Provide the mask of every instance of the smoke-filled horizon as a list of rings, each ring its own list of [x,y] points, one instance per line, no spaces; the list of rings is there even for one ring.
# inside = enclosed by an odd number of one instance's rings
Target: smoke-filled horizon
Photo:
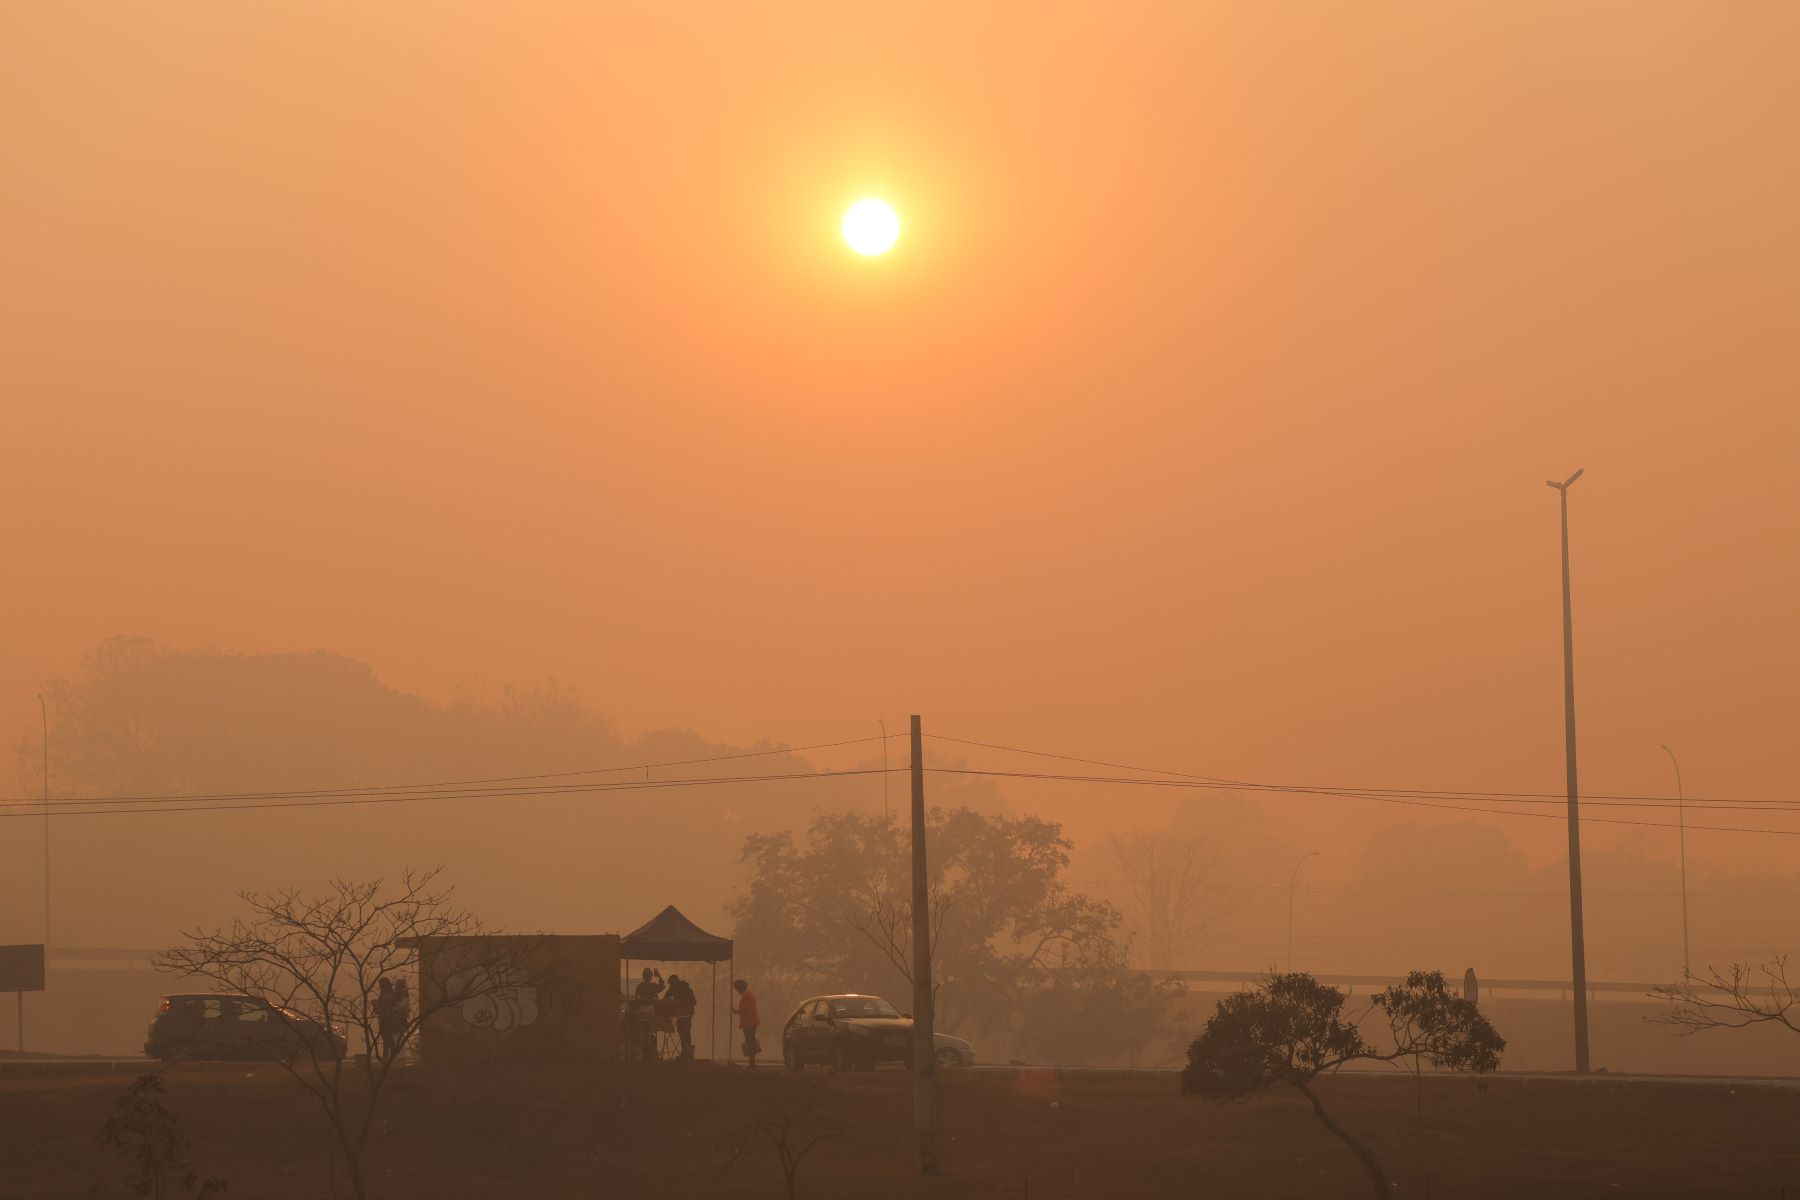
[[[55,945],[160,947],[185,929],[229,921],[238,891],[317,887],[333,877],[395,877],[405,868],[441,864],[465,901],[502,927],[570,932],[627,931],[669,902],[727,934],[750,877],[741,856],[749,839],[790,833],[803,843],[821,814],[905,812],[908,789],[904,717],[890,723],[885,777],[879,730],[820,746],[772,738],[737,746],[680,728],[628,735],[572,689],[547,686],[464,693],[444,705],[383,685],[373,667],[334,654],[252,655],[115,638],[45,690],[50,717]],[[1530,853],[1541,817],[1504,815],[1508,807],[1560,816],[1556,805],[1471,797],[1317,795],[1172,779],[1114,764],[1054,759],[927,727],[928,802],[1055,821],[1071,843],[1062,877],[1074,892],[1116,905],[1140,966],[1256,972],[1286,959],[1289,885],[1294,884],[1294,957],[1315,969],[1359,973],[1476,965],[1486,977],[1562,978],[1567,968],[1564,861]],[[1598,979],[1657,980],[1680,967],[1679,878],[1668,809],[1594,800],[1587,855],[1590,968]],[[1758,835],[1702,831],[1707,826],[1767,827],[1792,822],[1790,812],[1739,809],[1698,797],[1688,811],[1690,916],[1696,963],[1764,957],[1787,950],[1800,882],[1789,862],[1759,871],[1716,849]],[[0,808],[7,881],[1,941],[37,941],[40,929],[40,730],[22,730],[14,742],[9,804]],[[1191,935],[1159,949],[1116,838],[1148,833],[1157,843],[1193,843],[1204,881]],[[1327,837],[1328,822],[1369,825],[1360,841]],[[1081,758],[1083,747],[1023,747]]]

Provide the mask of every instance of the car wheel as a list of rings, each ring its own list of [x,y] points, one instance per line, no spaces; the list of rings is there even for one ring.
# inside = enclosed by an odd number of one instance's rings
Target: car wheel
[[[962,1066],[962,1060],[958,1051],[950,1047],[941,1047],[936,1051],[934,1059],[936,1066],[943,1068],[953,1068]]]
[[[795,1048],[790,1046],[784,1048],[784,1058],[787,1066],[790,1070],[798,1072],[804,1070],[804,1064]]]

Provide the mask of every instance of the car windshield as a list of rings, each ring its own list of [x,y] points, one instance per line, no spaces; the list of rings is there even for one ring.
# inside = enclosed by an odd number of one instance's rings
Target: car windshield
[[[897,1010],[885,1000],[875,997],[851,997],[831,1000],[830,1005],[832,1016],[838,1018],[891,1018],[900,1016]]]

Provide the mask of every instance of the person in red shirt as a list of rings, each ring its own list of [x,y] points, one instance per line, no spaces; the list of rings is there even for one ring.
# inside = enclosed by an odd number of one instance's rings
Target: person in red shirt
[[[740,996],[739,1003],[730,1009],[738,1017],[742,1033],[743,1049],[750,1069],[755,1069],[757,1052],[761,1049],[757,1037],[757,1030],[760,1023],[756,995],[750,988],[747,980],[741,978],[734,980],[732,987]]]

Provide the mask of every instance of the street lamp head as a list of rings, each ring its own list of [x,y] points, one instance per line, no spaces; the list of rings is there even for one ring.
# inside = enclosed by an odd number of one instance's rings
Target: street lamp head
[[[1559,483],[1553,480],[1546,481],[1547,486],[1564,492],[1584,474],[1584,469],[1579,469],[1565,480]]]

